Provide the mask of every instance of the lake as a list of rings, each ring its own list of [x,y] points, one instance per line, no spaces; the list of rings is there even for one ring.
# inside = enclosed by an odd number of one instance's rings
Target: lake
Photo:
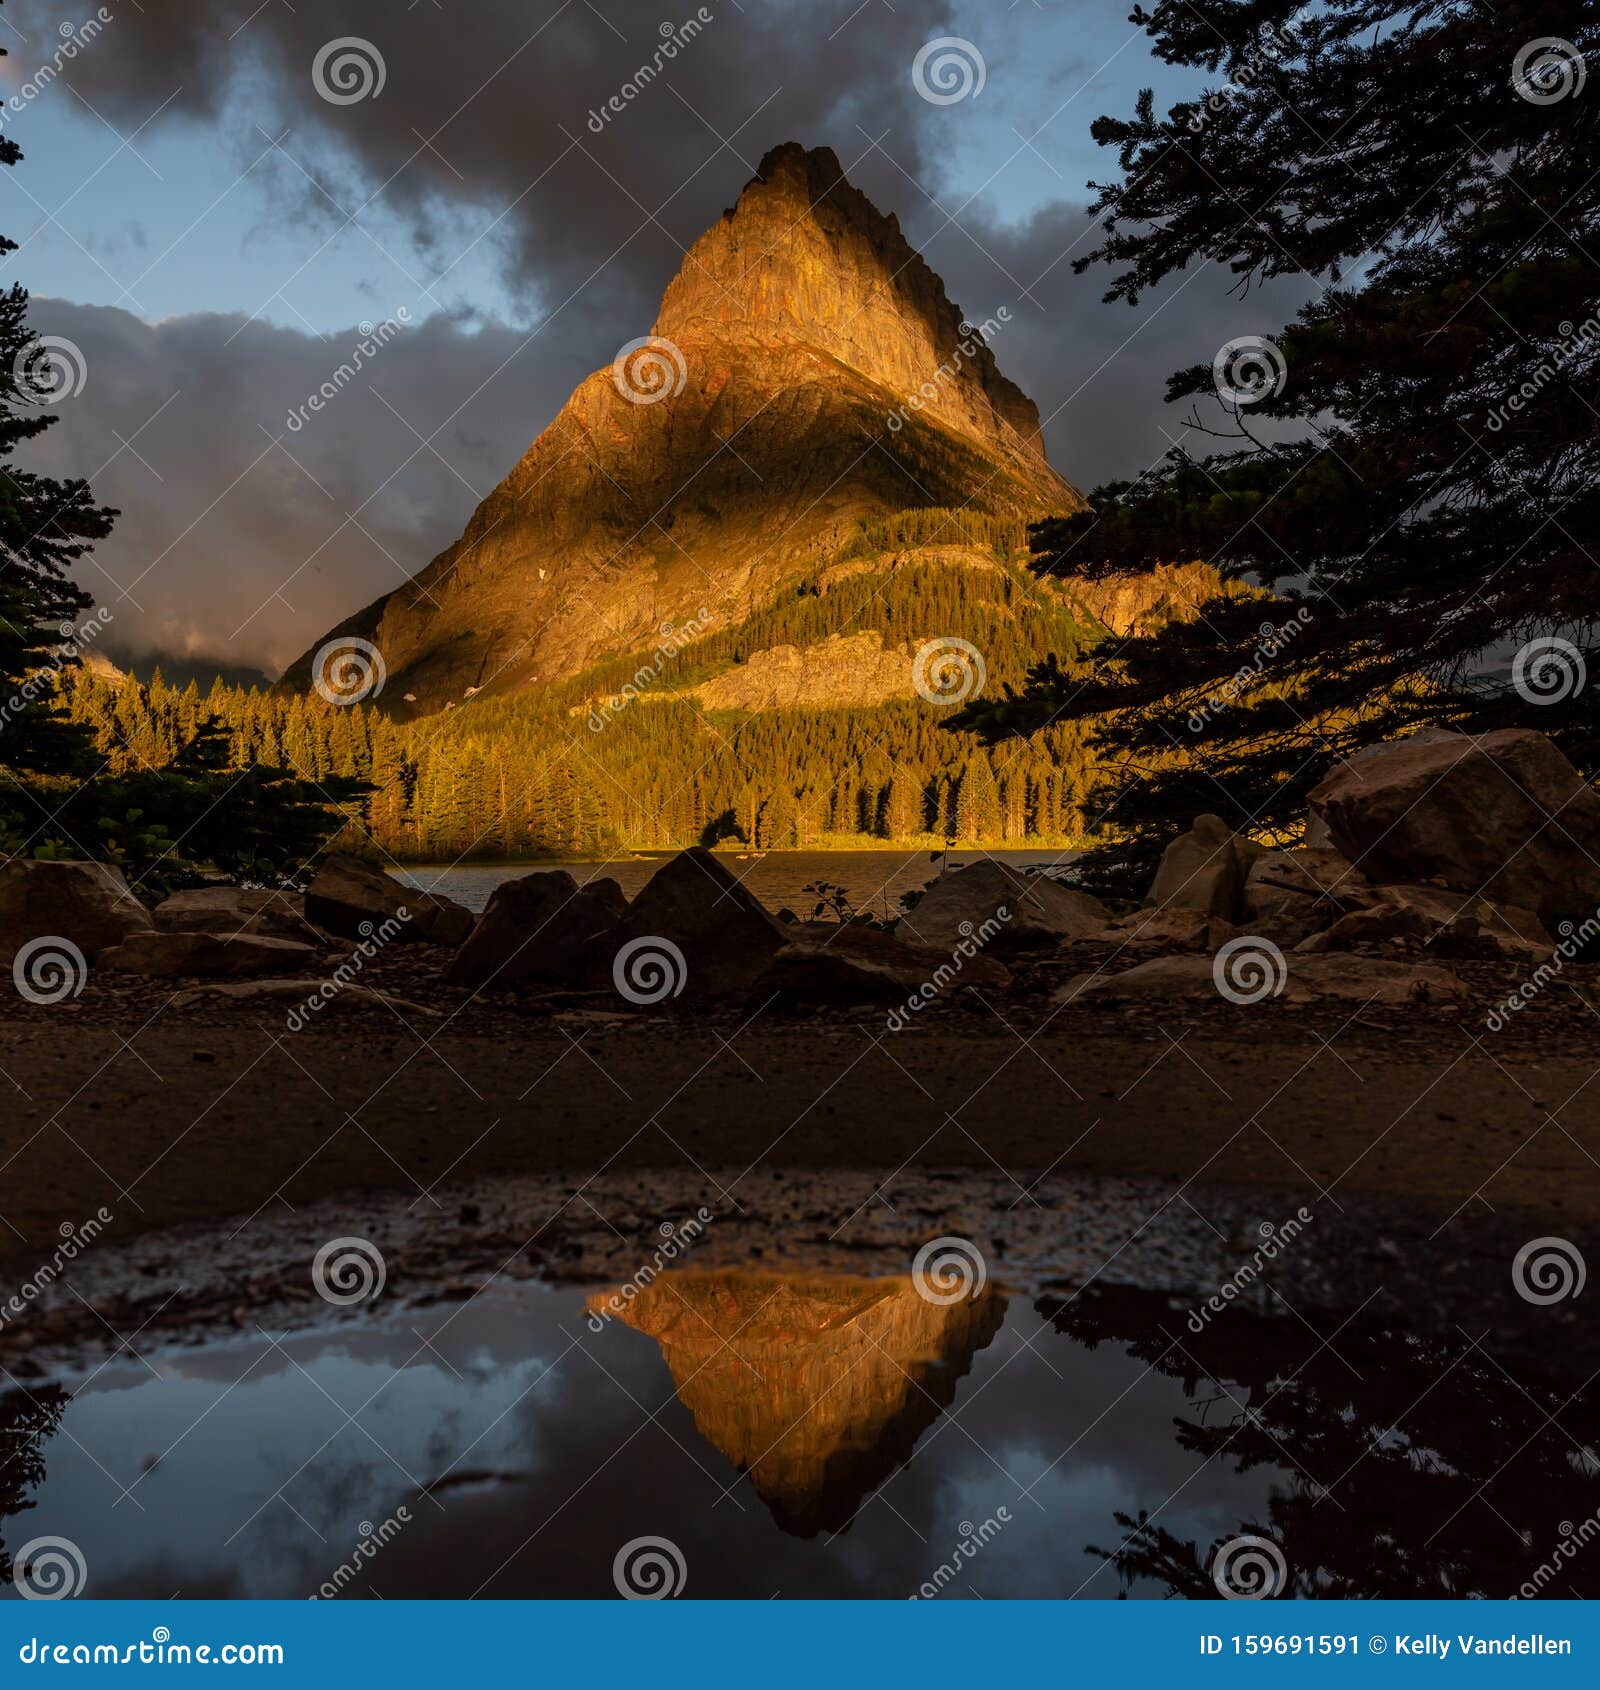
[[[786,906],[805,919],[810,917],[817,897],[804,891],[806,884],[820,880],[843,887],[856,910],[870,913],[898,915],[900,896],[923,887],[939,873],[941,865],[926,848],[913,851],[873,850],[825,852],[771,852],[761,856],[718,852],[718,860],[774,912]],[[404,883],[449,897],[478,913],[484,908],[494,888],[504,880],[543,870],[566,869],[580,884],[592,878],[614,877],[631,900],[674,853],[665,851],[603,862],[520,862],[508,864],[414,865],[395,873]],[[956,850],[949,855],[952,865],[992,857],[1020,868],[1052,867],[1069,863],[1082,853],[1073,850],[986,852]]]
[[[1299,1595],[1500,1597],[1514,1593],[1598,1502],[1591,1405],[1520,1367],[1515,1380],[1467,1334],[1431,1337],[1338,1319],[1228,1311],[1197,1329],[1192,1304],[1167,1292],[1112,1285],[1021,1295],[990,1284],[946,1300],[899,1276],[675,1268],[629,1290],[499,1280],[478,1295],[329,1313],[297,1331],[227,1330],[197,1344],[150,1344],[0,1394],[0,1544],[29,1576],[50,1539],[86,1597],[692,1597],[1215,1598],[1218,1576],[1277,1578]],[[1556,1558],[1551,1595],[1600,1597],[1596,1557]]]

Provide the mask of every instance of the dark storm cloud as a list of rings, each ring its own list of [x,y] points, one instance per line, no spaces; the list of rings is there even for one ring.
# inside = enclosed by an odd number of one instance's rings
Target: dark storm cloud
[[[117,647],[254,663],[275,671],[322,631],[408,576],[457,535],[474,505],[508,470],[572,385],[563,365],[542,375],[526,330],[456,324],[439,316],[393,334],[374,323],[370,357],[355,358],[361,328],[323,338],[224,316],[191,316],[152,326],[121,310],[35,299],[31,318],[42,333],[67,339],[81,350],[87,379],[29,459],[48,470],[91,477],[96,496],[123,512],[113,534],[77,572],[84,586],[113,611],[112,641]],[[332,387],[319,413],[300,409]],[[353,381],[337,373],[360,362]]]
[[[334,623],[409,575],[458,534],[475,502],[503,476],[579,381],[647,327],[685,248],[734,200],[762,152],[786,138],[833,146],[856,184],[899,219],[975,322],[1007,305],[1012,319],[993,346],[1000,363],[1040,405],[1052,461],[1081,487],[1144,468],[1182,428],[1181,415],[1160,403],[1166,376],[1241,333],[1270,332],[1293,308],[1285,291],[1230,300],[1225,276],[1201,270],[1148,294],[1137,310],[1100,304],[1106,273],[1074,277],[1070,260],[1093,242],[1083,209],[1062,203],[1017,226],[997,220],[986,195],[967,203],[939,187],[951,115],[916,98],[908,71],[918,45],[946,24],[927,7],[830,0],[706,0],[712,19],[616,112],[605,108],[657,53],[663,20],[682,25],[698,8],[608,0],[403,7],[390,0],[343,0],[292,9],[274,0],[167,0],[117,12],[115,30],[68,68],[77,93],[122,131],[190,124],[195,146],[229,137],[243,165],[277,139],[274,206],[312,251],[359,206],[361,226],[459,303],[459,263],[470,241],[499,254],[516,324],[440,315],[395,337],[321,415],[292,432],[285,420],[351,353],[357,331],[321,338],[232,316],[182,318],[152,326],[123,311],[36,301],[35,325],[83,347],[91,379],[43,444],[51,464],[92,477],[97,495],[125,512],[84,582],[116,610],[122,643],[279,667]],[[318,50],[344,35],[371,40],[383,55],[382,93],[347,106],[321,99],[312,80]],[[57,21],[43,0],[16,0],[5,13],[41,40]]]

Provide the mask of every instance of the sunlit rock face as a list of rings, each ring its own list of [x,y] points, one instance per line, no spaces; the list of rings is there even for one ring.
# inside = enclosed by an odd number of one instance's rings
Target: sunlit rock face
[[[934,505],[1026,519],[1083,509],[1084,499],[1046,462],[1035,405],[999,371],[1007,327],[997,318],[970,325],[897,226],[845,180],[834,153],[788,144],[771,151],[737,201],[695,244],[664,296],[650,346],[587,377],[513,470],[477,509],[461,538],[405,585],[352,617],[336,632],[375,640],[384,655],[392,693],[427,711],[464,698],[469,688],[499,691],[556,683],[602,655],[655,644],[661,627],[695,618],[726,627],[769,601],[799,565],[816,565],[857,532],[858,521]],[[309,684],[310,654],[287,672],[286,685]],[[639,332],[618,324],[619,347]]]
[[[1004,1297],[991,1289],[945,1306],[924,1300],[909,1278],[873,1279],[732,1272],[663,1274],[629,1302],[605,1292],[591,1300],[591,1308],[609,1312],[658,1343],[678,1392],[701,1434],[749,1478],[783,1530],[802,1537],[845,1530],[868,1495],[910,1457],[919,1438],[953,1402],[958,1383],[1003,1323]]]

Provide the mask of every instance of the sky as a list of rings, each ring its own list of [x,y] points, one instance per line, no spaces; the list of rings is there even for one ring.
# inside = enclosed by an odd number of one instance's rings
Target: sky
[[[972,320],[1012,309],[1001,365],[1040,405],[1051,461],[1081,487],[1137,473],[1183,435],[1182,416],[1162,404],[1165,377],[1242,333],[1271,333],[1294,309],[1281,288],[1234,297],[1229,276],[1202,268],[1129,305],[1101,303],[1110,272],[1074,276],[1071,261],[1094,246],[1089,183],[1116,173],[1088,131],[1096,114],[1125,114],[1144,85],[1165,102],[1196,92],[1195,80],[1153,60],[1124,0],[893,0],[456,0],[163,0],[159,7],[127,0],[6,0],[0,10],[4,128],[26,156],[0,179],[0,228],[20,244],[3,269],[32,292],[34,327],[67,343],[68,393],[32,461],[57,473],[83,474],[124,515],[81,576],[113,616],[107,647],[278,671],[335,623],[405,579],[448,543],[586,375],[651,326],[660,294],[691,245],[782,140],[833,147],[850,178],[901,224]],[[359,378],[318,416],[295,413],[374,327],[383,340]],[[921,50],[944,36],[960,42],[950,85],[916,71]],[[624,100],[619,93],[668,35],[680,44],[659,75]]]

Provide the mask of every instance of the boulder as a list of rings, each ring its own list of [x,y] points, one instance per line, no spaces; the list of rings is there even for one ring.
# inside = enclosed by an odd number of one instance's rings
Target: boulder
[[[322,935],[306,920],[304,895],[289,892],[221,885],[197,888],[174,893],[155,908],[153,918],[156,928],[164,932],[264,937],[312,945],[322,943]]]
[[[130,934],[150,930],[153,920],[128,887],[121,870],[99,862],[70,860],[54,861],[13,858],[0,863],[0,964],[9,967],[22,947],[38,938],[53,937],[69,941],[90,961],[119,944]]]
[[[1336,847],[1376,882],[1441,880],[1450,888],[1537,912],[1544,921],[1591,911],[1600,903],[1600,799],[1546,735],[1528,729],[1508,729],[1476,736],[1435,732],[1365,750],[1332,770],[1308,795],[1312,814],[1324,824]]]
[[[586,984],[597,989],[613,988],[620,998],[641,1006],[670,1005],[745,993],[791,934],[742,884],[711,851],[696,849],[680,853],[659,869],[610,932],[587,943],[581,971]]]
[[[1336,851],[1325,849],[1303,849],[1290,852],[1264,851],[1251,863],[1245,880],[1240,919],[1252,929],[1290,945],[1333,924],[1337,919],[1371,900],[1367,878]]]
[[[352,856],[332,855],[322,863],[305,896],[305,915],[314,925],[343,938],[355,940],[380,939],[384,942],[423,941],[448,946],[460,946],[474,929],[472,913],[452,900],[401,885],[383,872]]]
[[[208,984],[179,993],[171,1002],[174,1009],[213,1004],[232,1004],[244,1007],[262,1007],[272,1004],[288,1004],[298,1027],[309,1026],[329,1015],[381,1011],[407,1019],[440,1017],[440,1012],[402,998],[357,985],[339,985],[333,981],[312,977],[257,980],[226,984]]]
[[[924,1002],[967,986],[1004,990],[1010,983],[1010,972],[998,959],[984,954],[973,938],[959,943],[954,953],[906,943],[897,936],[860,924],[802,923],[786,929],[787,942],[773,956],[750,990],[752,1001],[766,1002],[773,994],[788,1000],[812,1002],[905,1001],[915,997]]]
[[[603,880],[581,889],[568,872],[560,870],[534,873],[499,884],[471,934],[452,959],[446,976],[451,984],[476,989],[486,986],[504,990],[525,982],[576,986],[586,943],[613,928],[628,906],[615,880]]]
[[[1222,818],[1208,814],[1197,817],[1191,829],[1166,847],[1145,904],[1158,909],[1186,909],[1231,920],[1236,913],[1245,875],[1234,835]]]
[[[1424,1004],[1460,1000],[1468,995],[1463,984],[1452,972],[1433,963],[1410,963],[1351,955],[1295,955],[1284,960],[1281,991],[1265,991],[1257,1001],[1301,1004],[1330,999],[1382,1004]],[[1160,999],[1228,1003],[1218,984],[1216,959],[1196,956],[1171,956],[1154,959],[1118,973],[1085,974],[1074,978],[1054,994],[1053,1002],[1066,1005],[1085,998],[1108,1003]],[[1235,982],[1252,990],[1264,984],[1264,974]]]
[[[1543,961],[1554,950],[1554,942],[1535,912],[1433,886],[1402,885],[1373,888],[1371,905],[1343,916],[1325,932],[1295,948],[1308,951],[1334,951],[1397,939],[1410,939],[1429,944],[1441,954],[1525,961]]]
[[[314,945],[261,936],[151,930],[130,934],[121,945],[101,954],[100,968],[157,977],[187,976],[213,978],[237,978],[272,974],[316,964],[318,951]]]
[[[1240,931],[1231,923],[1198,910],[1181,908],[1157,909],[1146,908],[1135,911],[1112,922],[1106,927],[1085,937],[1097,942],[1138,949],[1160,948],[1166,950],[1214,951]]]
[[[1103,927],[1109,914],[1100,900],[1041,875],[1025,875],[1008,864],[985,858],[934,879],[895,929],[899,939],[949,955],[964,940],[979,939],[985,950],[1003,956],[1039,946],[1055,946]]]

